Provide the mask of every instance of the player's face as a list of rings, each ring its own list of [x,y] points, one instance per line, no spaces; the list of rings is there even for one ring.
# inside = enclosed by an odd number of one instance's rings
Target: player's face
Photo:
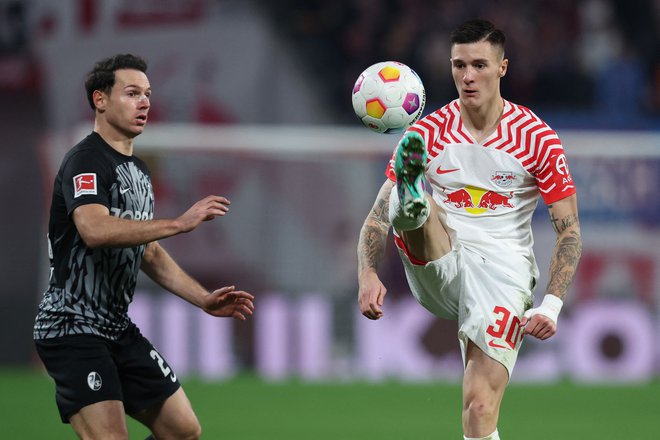
[[[480,107],[500,99],[500,78],[507,72],[508,60],[504,59],[500,49],[486,41],[481,41],[476,43],[462,44],[453,44],[451,51],[452,75],[462,104],[467,107]]]
[[[142,133],[147,122],[147,117],[150,106],[151,87],[146,74],[140,71],[131,69],[123,69],[115,71],[115,83],[108,96],[103,94],[99,108],[103,113],[108,124],[115,130],[130,138],[134,137]]]

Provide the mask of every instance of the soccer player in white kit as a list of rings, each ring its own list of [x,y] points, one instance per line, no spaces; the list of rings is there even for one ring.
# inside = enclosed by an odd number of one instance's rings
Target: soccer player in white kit
[[[500,404],[514,366],[523,336],[527,334],[543,340],[555,335],[558,315],[577,267],[582,249],[575,190],[561,143],[556,133],[527,108],[504,100],[500,93],[500,79],[507,73],[508,61],[504,56],[505,35],[488,21],[478,19],[465,22],[451,34],[451,57],[452,73],[459,97],[416,123],[404,134],[387,168],[387,177],[361,230],[358,247],[359,269],[359,308],[368,319],[382,318],[386,289],[376,274],[390,228],[394,228],[394,236],[411,290],[418,302],[437,316],[458,320],[458,337],[464,362],[462,425],[465,439],[500,439],[497,427]],[[546,202],[557,238],[550,266],[549,281],[541,304],[533,309],[533,290],[539,274],[532,248],[531,219],[540,195]],[[424,189],[427,184],[432,188],[432,195]]]

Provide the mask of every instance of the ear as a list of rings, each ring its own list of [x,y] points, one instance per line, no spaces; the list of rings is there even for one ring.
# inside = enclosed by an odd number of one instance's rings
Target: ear
[[[499,67],[499,72],[498,72],[500,77],[504,77],[506,74],[508,67],[508,59],[504,58],[506,59],[503,59]]]
[[[102,111],[100,112],[104,111],[107,103],[107,95],[103,92],[99,90],[95,90],[92,95],[92,99],[97,110]]]

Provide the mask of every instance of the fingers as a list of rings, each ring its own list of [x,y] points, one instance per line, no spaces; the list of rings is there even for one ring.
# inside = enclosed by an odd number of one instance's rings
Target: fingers
[[[255,308],[253,301],[255,297],[251,294],[247,292],[234,290],[236,286],[226,286],[212,292],[205,310],[212,315],[219,317],[226,316],[241,320],[245,320],[253,314]]]
[[[212,219],[217,216],[224,216],[229,210],[229,206],[231,203],[226,197],[212,195],[208,196],[199,202],[205,214],[206,214],[204,220],[207,221]]]
[[[246,292],[242,291],[231,291],[229,292],[223,293],[218,296],[218,302],[221,302],[229,304],[234,303],[239,305],[244,306],[252,310],[254,309],[254,305],[252,300],[254,300],[254,296]]]
[[[216,203],[223,205],[229,205],[231,204],[230,200],[225,197],[216,195],[210,195],[201,200],[202,203],[204,201]]]
[[[227,298],[231,297],[232,298],[241,299],[254,300],[255,298],[253,295],[247,292],[234,290],[236,286],[226,286],[221,288],[214,291],[213,294],[216,295],[226,295]]]
[[[225,286],[218,289],[213,292],[213,294],[221,294],[230,293],[230,292],[239,296],[251,299],[254,299],[254,296],[244,291],[239,291],[235,290],[235,285],[230,285],[232,286]]]
[[[543,315],[537,314],[528,319],[525,316],[521,321],[521,325],[524,326],[524,334],[528,336],[528,334],[541,340],[548,339],[556,333],[556,324],[549,318]]]
[[[232,297],[228,299],[237,305],[241,310],[245,310],[248,314],[252,314],[254,310],[254,304],[252,300],[254,297],[244,292],[240,292],[249,296],[242,296],[231,294],[227,294]]]
[[[222,196],[210,195],[197,202],[189,209],[177,219],[180,223],[181,227],[181,232],[188,232],[193,230],[199,226],[202,222],[212,220],[216,217],[223,216],[228,212],[231,202],[226,198]]]
[[[234,309],[231,313],[231,317],[236,319],[243,320],[243,321],[253,314],[254,310],[254,306],[249,306],[246,304],[237,304]]]
[[[384,303],[384,298],[385,292],[380,291],[376,294],[370,294],[364,293],[360,295],[359,299],[359,303],[360,309],[362,314],[369,319],[376,320],[381,318],[384,314],[382,307]]]
[[[363,316],[367,317],[369,319],[373,320],[377,320],[381,318],[384,314],[382,310],[377,306],[373,304],[371,304],[367,310],[362,311]]]

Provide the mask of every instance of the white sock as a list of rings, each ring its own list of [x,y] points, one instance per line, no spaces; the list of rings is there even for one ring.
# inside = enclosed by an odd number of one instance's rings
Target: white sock
[[[398,194],[397,187],[394,186],[390,195],[389,208],[389,220],[394,228],[399,231],[408,231],[418,229],[425,223],[429,216],[430,209],[427,210],[425,215],[421,215],[415,218],[411,218],[405,214],[401,205]]]
[[[479,438],[469,438],[464,436],[464,440],[500,440],[500,439],[497,428],[494,432],[489,435],[485,437]]]

